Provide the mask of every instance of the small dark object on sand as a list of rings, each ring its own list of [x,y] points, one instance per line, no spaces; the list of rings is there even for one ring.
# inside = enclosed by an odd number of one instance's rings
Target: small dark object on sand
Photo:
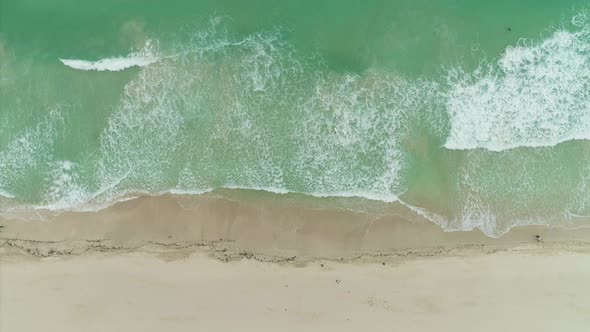
[[[536,240],[537,242],[541,242],[542,240],[540,236],[541,235],[535,235]]]
[[[385,266],[385,262],[382,262],[382,265]]]

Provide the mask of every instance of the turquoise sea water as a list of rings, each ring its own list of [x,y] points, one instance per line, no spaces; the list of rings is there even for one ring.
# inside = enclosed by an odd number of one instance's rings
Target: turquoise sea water
[[[514,225],[547,224],[558,226],[590,225],[590,37],[590,13],[586,1],[399,1],[267,1],[76,1],[0,0],[0,213],[36,209],[69,210],[101,208],[129,194],[187,193],[196,194],[227,188],[349,198],[348,206],[357,206],[366,199],[401,204],[448,230],[482,229],[487,235],[498,236]]]

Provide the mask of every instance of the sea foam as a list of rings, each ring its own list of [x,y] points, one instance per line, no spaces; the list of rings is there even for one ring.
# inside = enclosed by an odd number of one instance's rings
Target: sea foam
[[[144,67],[152,64],[160,60],[153,53],[153,44],[149,40],[142,51],[130,53],[129,55],[122,57],[112,57],[94,61],[74,59],[58,59],[65,65],[74,69],[86,71],[119,71],[134,67]]]
[[[584,24],[581,18],[576,16],[573,21],[575,27],[572,32],[565,29],[557,30],[547,38],[539,42],[522,41],[516,46],[507,48],[504,54],[495,63],[483,64],[476,70],[470,73],[457,68],[450,70],[448,76],[450,89],[446,94],[446,103],[451,122],[450,132],[444,146],[449,149],[466,149],[483,148],[494,151],[499,151],[519,147],[532,147],[551,146],[570,140],[590,139],[590,27]]]
[[[0,196],[2,196],[6,198],[13,198],[16,196],[6,191],[0,189]]]
[[[0,154],[0,187],[14,193],[32,170],[46,168],[41,193],[43,200],[36,208],[55,210],[98,209],[133,195],[180,194],[202,194],[219,188],[261,190],[279,194],[294,193],[320,197],[358,197],[387,202],[397,201],[448,231],[478,228],[491,236],[499,236],[515,225],[548,223],[547,219],[516,213],[520,211],[534,211],[538,202],[556,202],[551,212],[567,210],[571,215],[583,215],[588,210],[590,169],[581,177],[576,190],[558,175],[573,173],[583,166],[575,165],[564,171],[560,158],[552,158],[553,148],[538,154],[523,148],[525,155],[512,148],[522,146],[550,146],[566,140],[590,138],[589,85],[590,79],[588,31],[577,17],[574,31],[559,30],[539,42],[523,42],[510,48],[493,64],[483,64],[473,73],[456,68],[448,72],[448,85],[432,80],[410,79],[391,71],[369,70],[358,73],[337,73],[304,58],[276,32],[260,33],[237,39],[213,30],[196,34],[190,42],[169,50],[176,56],[158,57],[150,45],[143,51],[123,57],[93,61],[61,59],[64,64],[76,69],[117,71],[136,66],[145,67],[125,85],[118,104],[109,114],[100,136],[96,162],[57,160],[51,155],[55,139],[62,130],[51,117],[14,138]],[[411,154],[408,142],[415,138],[410,124],[420,117],[438,116],[437,120],[427,119],[433,130],[445,131],[445,125],[432,125],[445,116],[449,113],[450,133],[441,135],[447,149],[468,149],[455,184],[460,192],[454,215],[445,216],[418,206],[416,202],[403,201]],[[515,211],[505,211],[504,196],[519,204]],[[485,150],[507,150],[504,155]],[[543,168],[550,161],[552,173]]]
[[[173,52],[179,56],[162,60],[159,65],[144,68],[137,77],[126,85],[120,105],[110,116],[100,139],[102,159],[98,176],[100,183],[130,171],[128,182],[141,184],[145,190],[155,192],[175,187],[198,192],[208,188],[256,189],[280,193],[295,193],[326,197],[363,197],[374,200],[395,201],[404,188],[402,173],[405,166],[399,137],[409,133],[403,122],[411,113],[424,108],[424,91],[417,84],[392,73],[369,72],[361,74],[337,74],[312,66],[296,54],[291,46],[283,41],[279,32],[259,33],[234,41],[229,36],[214,31],[198,34],[190,45],[181,45]],[[176,160],[181,166],[171,164],[169,160]]]

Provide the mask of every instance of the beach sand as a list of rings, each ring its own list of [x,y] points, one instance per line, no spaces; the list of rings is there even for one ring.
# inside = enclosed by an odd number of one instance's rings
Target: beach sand
[[[499,239],[488,238],[479,231],[461,232],[444,232],[436,225],[406,213],[384,216],[375,214],[257,201],[239,201],[208,195],[193,198],[165,195],[130,200],[96,212],[71,212],[53,215],[41,211],[38,216],[45,221],[25,221],[12,218],[0,219],[0,313],[0,331],[381,331],[587,331],[590,326],[590,231],[586,229],[570,230],[531,226],[515,228]]]

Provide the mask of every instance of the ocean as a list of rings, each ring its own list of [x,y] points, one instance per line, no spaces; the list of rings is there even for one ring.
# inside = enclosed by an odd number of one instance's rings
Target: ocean
[[[590,7],[587,1],[572,1],[380,0],[356,1],[347,0],[283,1],[259,0],[144,1],[132,0],[72,1],[0,0],[0,215],[18,212],[94,210],[140,195],[202,195],[208,193],[296,200],[328,209],[348,209],[386,213],[395,204],[450,231],[478,229],[496,238],[515,226],[590,227]]]

